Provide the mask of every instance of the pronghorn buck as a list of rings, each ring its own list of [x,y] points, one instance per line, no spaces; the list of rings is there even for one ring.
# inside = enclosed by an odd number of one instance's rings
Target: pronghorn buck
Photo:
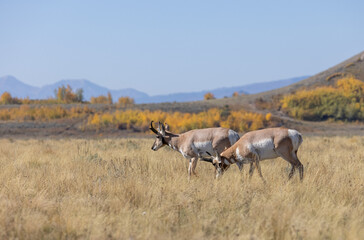
[[[250,132],[249,132],[244,135],[232,146],[224,151],[220,155],[219,164],[215,164],[219,176],[221,174],[226,170],[226,166],[236,163],[240,163],[239,167],[241,170],[242,164],[250,163],[250,169],[249,173],[251,177],[256,167],[260,176],[264,181],[259,163],[259,161],[281,157],[292,165],[289,175],[289,180],[293,175],[298,167],[300,178],[302,181],[304,168],[297,156],[297,152],[299,147],[303,141],[302,136],[298,131],[292,129],[282,128],[269,128]]]
[[[219,160],[219,154],[231,146],[239,140],[239,136],[238,133],[230,129],[220,127],[216,128],[196,129],[180,134],[176,134],[169,132],[169,126],[166,124],[158,123],[158,131],[153,126],[153,120],[150,126],[150,130],[154,132],[157,136],[151,150],[156,151],[162,147],[167,145],[173,149],[181,153],[185,158],[189,159],[189,164],[188,173],[190,177],[192,174],[196,175],[195,168],[196,168],[198,159],[200,159],[211,162],[215,165]],[[206,160],[205,157],[209,157],[208,152],[211,156],[212,152],[215,162],[211,160]]]

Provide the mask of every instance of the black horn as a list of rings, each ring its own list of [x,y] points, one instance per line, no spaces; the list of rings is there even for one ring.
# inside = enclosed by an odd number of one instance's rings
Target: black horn
[[[211,158],[199,158],[203,161],[213,163]]]
[[[151,121],[151,124],[149,129],[153,132],[158,135],[158,131],[153,127],[153,121]]]
[[[213,163],[213,162],[212,158],[207,158],[201,157],[203,158],[199,158],[203,161]],[[206,151],[207,154],[212,157],[212,155],[208,152]]]

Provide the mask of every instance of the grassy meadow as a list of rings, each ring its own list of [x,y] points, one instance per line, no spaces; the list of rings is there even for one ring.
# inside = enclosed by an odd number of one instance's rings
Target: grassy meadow
[[[214,180],[214,170],[211,164],[200,162],[197,167],[198,177],[194,177],[188,182],[187,173],[188,162],[179,154],[166,148],[153,152],[150,148],[154,139],[96,139],[24,140],[0,139],[0,239],[7,239],[361,239],[364,234],[364,137],[305,137],[298,154],[305,167],[305,177],[302,183],[298,180],[298,171],[291,181],[287,181],[290,166],[282,159],[268,160],[261,163],[263,175],[268,182],[265,186],[256,172],[251,180],[248,176],[249,165],[245,165],[242,173],[234,166],[219,180]]]

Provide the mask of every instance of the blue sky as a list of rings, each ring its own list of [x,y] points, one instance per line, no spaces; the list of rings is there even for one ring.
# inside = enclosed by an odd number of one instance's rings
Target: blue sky
[[[196,91],[221,87],[236,86],[256,82],[262,82],[318,73],[364,50],[364,5],[363,1],[190,1],[19,1],[0,0],[0,76],[12,75],[26,83],[37,86],[52,83],[62,79],[86,79],[109,88],[116,89],[131,87],[152,95],[176,92]]]

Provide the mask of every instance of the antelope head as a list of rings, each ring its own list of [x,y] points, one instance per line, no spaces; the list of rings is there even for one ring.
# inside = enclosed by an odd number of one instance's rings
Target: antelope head
[[[150,130],[154,133],[156,134],[155,142],[151,148],[152,150],[156,151],[162,147],[168,144],[170,138],[171,137],[167,136],[166,131],[167,129],[168,131],[169,127],[166,123],[164,126],[164,124],[159,122],[157,130],[153,127],[153,121],[151,121]]]
[[[217,155],[218,156],[213,156],[208,152],[205,153],[211,157],[209,158],[202,157],[201,160],[204,161],[212,163],[212,164],[215,168],[216,178],[217,178],[223,174],[224,172],[229,166],[228,166],[221,161],[221,156]]]

